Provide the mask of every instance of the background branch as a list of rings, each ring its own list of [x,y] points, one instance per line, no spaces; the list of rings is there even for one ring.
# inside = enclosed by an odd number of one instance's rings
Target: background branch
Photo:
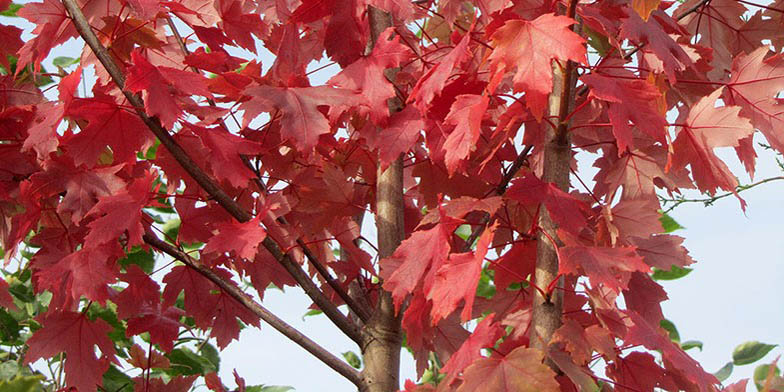
[[[135,109],[136,113],[189,175],[212,197],[239,222],[247,222],[253,217],[246,211],[235,201],[211,178],[195,163],[156,118],[152,118],[146,115],[142,99],[124,88],[125,79],[121,70],[98,39],[75,0],[62,0],[64,5],[71,17],[76,29],[108,72],[112,79]],[[291,259],[289,255],[282,252],[279,245],[268,235],[261,243],[272,255],[292,276],[314,302],[335,325],[351,339],[360,345],[361,339],[358,329],[318,288],[300,266]]]
[[[268,324],[292,341],[310,353],[325,364],[346,378],[359,388],[363,388],[360,373],[344,361],[335,356],[318,344],[279,318],[252,299],[239,288],[227,282],[208,268],[179,249],[149,233],[145,233],[143,237],[144,241],[151,246],[182,262],[208,279]]]

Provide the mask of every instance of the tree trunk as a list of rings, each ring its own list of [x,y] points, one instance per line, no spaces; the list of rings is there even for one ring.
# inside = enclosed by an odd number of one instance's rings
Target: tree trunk
[[[365,367],[362,373],[367,392],[393,392],[399,390],[399,379],[400,357],[402,338],[400,317],[396,314],[390,292],[381,291],[374,314],[363,329],[364,344],[362,352]],[[391,255],[404,238],[403,213],[403,181],[402,158],[398,157],[384,172],[379,166],[376,187],[376,223],[378,238],[379,257],[383,258]],[[376,40],[381,32],[392,25],[390,15],[369,6],[369,14],[371,34],[371,45],[375,45]],[[389,104],[392,114],[400,109],[402,105],[396,98]]]
[[[534,292],[532,318],[531,346],[545,352],[554,332],[561,324],[563,297],[563,277],[556,282],[559,268],[556,247],[560,245],[556,232],[557,226],[552,220],[547,210],[542,208],[538,223],[540,230],[538,238],[534,284],[539,288],[546,291],[544,295],[537,290]],[[545,137],[542,181],[553,183],[560,189],[567,192],[570,184],[571,145],[567,124],[564,120],[569,113],[574,99],[574,64],[569,62],[564,66],[556,63],[553,67],[554,74],[553,91],[549,99],[548,115],[553,125],[547,129]],[[568,17],[574,17],[574,7],[576,2],[572,1],[567,13]],[[558,370],[554,363],[547,361],[554,370]]]

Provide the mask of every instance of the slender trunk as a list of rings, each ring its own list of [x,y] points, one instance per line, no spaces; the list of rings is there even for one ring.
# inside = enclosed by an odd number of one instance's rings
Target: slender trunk
[[[375,312],[363,329],[364,345],[362,351],[365,367],[362,373],[367,392],[393,392],[399,390],[399,378],[400,356],[402,338],[400,318],[396,313],[390,293],[381,290]],[[376,186],[376,222],[378,237],[379,258],[390,256],[404,238],[403,213],[403,181],[402,158],[398,157],[384,172],[379,168]],[[374,45],[380,33],[392,25],[390,15],[369,6],[369,14],[372,43]],[[399,100],[394,99],[390,104],[390,112],[399,111],[401,105]]]
[[[547,292],[543,295],[539,290],[534,292],[531,337],[531,347],[546,351],[555,330],[560,327],[563,301],[563,278],[558,278],[558,260],[555,247],[560,245],[556,232],[557,226],[552,220],[548,211],[542,209],[538,223],[540,230],[538,238],[534,284]],[[548,115],[553,125],[547,129],[545,137],[542,181],[554,183],[561,190],[568,191],[570,182],[571,145],[567,124],[564,120],[569,113],[574,99],[574,88],[576,80],[574,73],[574,64],[568,61],[565,66],[554,64],[554,88],[549,100]],[[566,15],[573,18],[576,1],[572,0]],[[554,363],[548,363],[554,370],[558,370]]]

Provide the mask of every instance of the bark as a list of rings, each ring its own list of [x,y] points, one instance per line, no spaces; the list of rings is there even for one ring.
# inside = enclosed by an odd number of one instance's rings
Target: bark
[[[563,278],[558,277],[558,262],[556,247],[560,245],[556,232],[557,226],[552,220],[547,210],[542,208],[538,222],[539,228],[534,284],[545,292],[535,291],[533,301],[531,339],[531,346],[545,352],[556,329],[560,327],[563,301]],[[545,137],[542,181],[554,183],[561,190],[568,191],[570,182],[571,145],[567,124],[564,120],[567,116],[574,100],[574,85],[576,81],[573,63],[568,62],[564,65],[554,64],[553,91],[549,99],[548,115],[553,125],[547,129]],[[566,15],[574,19],[574,8],[577,2],[572,0]],[[548,361],[548,365],[557,370],[556,364]]]
[[[381,291],[374,313],[363,329],[364,344],[362,350],[365,367],[362,374],[366,392],[393,392],[399,390],[399,373],[402,338],[400,317],[396,313],[390,292]],[[378,237],[379,258],[390,256],[404,238],[403,213],[403,179],[402,160],[399,156],[386,170],[379,169],[376,186],[376,222]],[[390,16],[370,6],[369,11],[372,42],[373,46],[381,32],[392,25]],[[401,106],[399,99],[389,103],[391,112],[399,110]]]

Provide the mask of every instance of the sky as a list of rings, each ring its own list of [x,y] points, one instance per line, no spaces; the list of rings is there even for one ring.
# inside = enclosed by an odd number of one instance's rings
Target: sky
[[[784,198],[784,180],[765,184],[740,194],[749,203],[744,213],[734,197],[723,198],[708,208],[701,203],[685,203],[669,214],[686,229],[673,233],[685,237],[685,245],[696,262],[692,273],[681,280],[661,282],[671,299],[663,303],[664,316],[674,322],[682,339],[703,341],[703,350],[693,349],[688,352],[710,372],[714,372],[732,359],[732,351],[738,344],[751,340],[774,344],[784,344],[784,311],[781,304],[784,279]],[[260,383],[293,386],[298,391],[331,390],[353,390],[350,383],[268,326],[262,324],[261,329],[248,328],[242,331],[239,341],[232,342],[222,353],[221,377],[230,386],[234,368],[251,385]],[[278,290],[267,290],[263,305],[335,354],[358,349],[345,337],[323,316],[302,318],[311,302],[298,288],[287,288],[285,293]],[[772,153],[762,151],[754,180],[784,175],[776,164]],[[784,351],[778,347],[760,361],[751,365],[736,367],[727,384],[751,375],[756,364],[770,362]],[[54,51],[44,63],[50,67],[51,59],[57,56],[77,57],[82,44],[72,40]],[[729,150],[720,153],[743,184],[752,182]],[[578,162],[582,179],[590,185],[593,174],[590,157],[582,156]],[[415,377],[413,359],[404,351],[400,380]],[[332,76],[328,69],[318,73],[315,84]],[[271,65],[272,60],[261,58],[265,66]],[[690,197],[700,197],[699,193],[686,193]],[[0,17],[0,24],[10,20]],[[757,390],[751,384],[748,391]],[[12,23],[19,25],[19,18]]]

